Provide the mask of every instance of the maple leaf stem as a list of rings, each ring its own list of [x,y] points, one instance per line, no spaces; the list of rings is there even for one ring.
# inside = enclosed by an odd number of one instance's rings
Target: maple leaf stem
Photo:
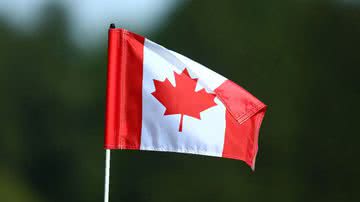
[[[179,128],[179,132],[182,132],[183,116],[185,115],[181,114],[180,123]]]

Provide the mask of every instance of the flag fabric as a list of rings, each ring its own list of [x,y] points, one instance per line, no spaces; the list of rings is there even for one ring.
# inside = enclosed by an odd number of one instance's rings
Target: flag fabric
[[[258,139],[260,126],[265,113],[266,107],[262,102],[238,85],[204,66],[182,55],[167,49],[141,36],[123,29],[113,28],[109,30],[108,51],[108,59],[105,145],[105,149],[122,149],[160,151],[186,153],[236,159],[242,160],[254,169],[256,155],[258,150]]]

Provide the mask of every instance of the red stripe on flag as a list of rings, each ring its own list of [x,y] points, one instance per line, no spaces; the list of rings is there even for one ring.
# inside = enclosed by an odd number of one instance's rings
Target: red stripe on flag
[[[140,149],[142,118],[142,91],[143,69],[143,60],[144,38],[140,36],[122,29],[109,29],[108,54],[107,90],[106,105],[105,148],[108,149]]]
[[[231,81],[227,80],[215,90],[216,94],[226,107],[226,124],[225,137],[222,157],[244,160],[250,167],[254,168],[255,159],[258,149],[258,140],[259,130],[265,113],[266,107],[263,103],[253,96],[247,91]]]
[[[254,168],[255,160],[256,155],[258,150],[258,141],[259,129],[266,110],[263,109],[243,123],[239,124],[232,116],[227,110],[226,115],[226,125],[224,145],[223,152],[222,156],[228,158],[237,159],[245,161],[250,167]]]

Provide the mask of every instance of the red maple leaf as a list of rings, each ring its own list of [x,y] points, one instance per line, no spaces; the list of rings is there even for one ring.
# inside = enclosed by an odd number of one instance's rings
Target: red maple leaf
[[[182,130],[182,124],[184,115],[190,116],[201,120],[200,113],[201,112],[211,107],[216,106],[216,103],[214,102],[215,94],[205,92],[205,89],[195,92],[197,82],[198,78],[191,78],[186,68],[185,68],[181,74],[174,73],[175,76],[176,86],[173,86],[168,79],[163,80],[165,81],[154,80],[155,90],[152,94],[160,103],[166,107],[164,115],[181,114],[179,129],[180,133]]]

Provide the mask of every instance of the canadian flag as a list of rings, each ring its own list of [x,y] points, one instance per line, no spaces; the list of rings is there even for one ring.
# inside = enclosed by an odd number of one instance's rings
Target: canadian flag
[[[161,151],[185,153],[222,157],[243,160],[254,169],[255,160],[258,149],[258,140],[259,130],[266,108],[264,104],[244,89],[231,81],[200,64],[186,57],[157,44],[141,36],[123,29],[110,28],[109,32],[108,51],[107,95],[106,110],[105,149],[123,149]]]

